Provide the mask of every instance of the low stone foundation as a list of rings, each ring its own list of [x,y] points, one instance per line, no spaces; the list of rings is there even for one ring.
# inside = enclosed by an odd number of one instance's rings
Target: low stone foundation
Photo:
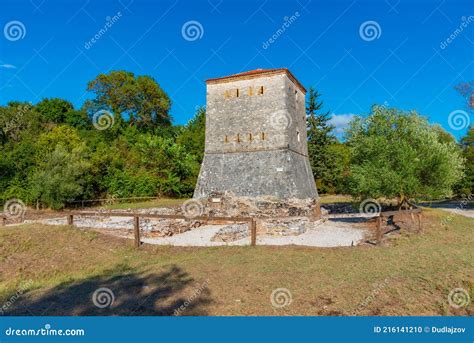
[[[319,203],[315,198],[299,199],[295,198],[287,199],[280,199],[272,197],[237,197],[231,192],[225,192],[223,193],[213,193],[208,198],[204,198],[188,200],[178,211],[179,214],[188,215],[197,215],[196,211],[202,216],[220,216],[243,217],[267,218],[307,217],[315,220],[321,217],[321,212]]]

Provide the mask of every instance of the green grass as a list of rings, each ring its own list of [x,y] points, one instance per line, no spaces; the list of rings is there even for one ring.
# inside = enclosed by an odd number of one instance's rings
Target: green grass
[[[160,199],[155,199],[147,201],[133,202],[128,202],[112,204],[107,205],[97,206],[98,207],[109,210],[114,209],[137,209],[148,208],[163,207],[178,206],[185,202],[188,199],[165,198]]]
[[[447,213],[429,208],[424,214],[424,228],[421,234],[404,233],[393,238],[384,246],[365,246],[341,248],[277,247],[266,246],[187,248],[143,245],[138,251],[131,246],[133,242],[93,232],[66,227],[54,227],[31,225],[2,228],[0,232],[0,305],[29,280],[28,291],[10,309],[16,310],[27,307],[35,314],[103,314],[170,314],[188,298],[193,298],[192,305],[182,314],[211,315],[350,315],[368,297],[376,293],[372,300],[360,308],[358,315],[474,315],[472,304],[457,310],[449,306],[447,297],[451,289],[460,287],[469,291],[472,300],[474,287],[473,234],[474,219],[457,216],[445,228],[440,222]],[[100,310],[91,305],[91,295],[99,286],[113,289],[116,299],[113,307]],[[292,294],[292,303],[284,308],[273,308],[270,298],[272,290],[286,287]],[[198,296],[196,290],[205,288]]]
[[[329,195],[324,194],[319,196],[320,203],[323,204],[341,203],[344,202],[354,202],[353,198],[351,196],[347,195],[335,195],[327,194]]]

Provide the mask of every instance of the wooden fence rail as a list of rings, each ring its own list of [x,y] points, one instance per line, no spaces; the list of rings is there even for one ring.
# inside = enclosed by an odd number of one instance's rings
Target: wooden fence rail
[[[392,211],[380,212],[380,213],[376,218],[377,227],[376,234],[376,240],[378,244],[380,244],[382,240],[383,236],[382,227],[382,222],[383,218],[386,218],[394,215],[409,214],[414,215],[412,214],[417,214],[418,220],[418,232],[421,232],[422,228],[422,212],[421,208],[414,208],[416,209],[406,210]]]
[[[66,211],[62,213],[66,216],[68,225],[74,225],[74,216],[97,216],[106,217],[104,216],[113,217],[133,217],[134,235],[135,247],[139,247],[141,244],[141,234],[139,224],[141,218],[171,219],[194,220],[208,222],[244,222],[248,223],[251,239],[251,245],[256,246],[256,222],[254,218],[248,217],[199,216],[191,217],[180,215],[154,214],[132,213],[121,213],[99,212]]]
[[[182,215],[153,214],[129,213],[91,212],[71,211],[61,212],[66,216],[68,225],[74,225],[74,216],[87,216],[132,217],[133,219],[135,247],[139,247],[141,244],[141,234],[139,226],[140,218],[172,219],[191,220],[195,220],[207,222],[243,222],[248,223],[251,239],[251,245],[255,247],[257,234],[255,219],[250,217],[234,217],[212,216],[203,216],[189,217]],[[418,232],[422,231],[422,212],[421,208],[414,208],[416,209],[380,212],[376,217],[376,240],[378,244],[381,243],[383,237],[382,224],[382,220],[393,215],[408,214],[416,214],[418,218]],[[7,217],[4,215],[0,215],[0,226],[6,226]]]

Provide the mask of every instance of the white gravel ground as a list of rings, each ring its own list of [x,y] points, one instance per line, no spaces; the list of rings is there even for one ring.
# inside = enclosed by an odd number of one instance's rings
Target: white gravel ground
[[[358,223],[356,228],[353,223],[327,221],[320,224],[300,235],[292,236],[257,235],[257,245],[294,245],[324,247],[332,247],[358,245],[364,239],[369,231],[360,227]],[[226,243],[224,242],[213,242],[209,239],[223,226],[209,225],[180,234],[169,237],[150,239],[143,239],[144,243],[163,245],[186,246],[211,246],[234,245],[246,245],[250,244],[250,237],[236,241]]]
[[[324,222],[316,224],[301,235],[291,236],[257,235],[257,245],[294,245],[324,247],[335,247],[356,245],[365,239],[369,232],[368,228],[362,223],[356,223],[344,221],[328,220]],[[250,244],[250,237],[231,242],[214,242],[210,240],[224,225],[206,225],[180,234],[176,234],[170,237],[150,238],[142,238],[143,242],[151,244],[162,245],[185,246],[212,246],[235,245],[246,245]],[[75,220],[76,227],[91,227],[97,229],[112,229],[107,232],[113,232],[113,229],[123,228],[131,229],[130,218],[113,217],[108,220],[95,220],[89,217],[86,221],[79,218]],[[66,225],[65,218],[52,218],[38,221],[45,224],[54,225]]]
[[[250,245],[250,237],[241,240],[235,241],[229,243],[221,242],[212,242],[211,239],[224,225],[207,225],[180,234],[174,235],[170,237],[152,238],[143,238],[142,241],[146,243],[153,244],[162,245],[185,246],[211,246],[234,245]]]

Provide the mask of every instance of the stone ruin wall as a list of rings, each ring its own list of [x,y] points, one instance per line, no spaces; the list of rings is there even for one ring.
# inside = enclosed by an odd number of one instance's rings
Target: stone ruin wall
[[[317,193],[307,155],[305,105],[305,94],[284,74],[274,75],[207,85],[206,142],[205,154],[194,196],[196,198],[204,198],[215,192],[232,191],[236,196],[251,197],[272,196],[278,198],[317,198]]]

